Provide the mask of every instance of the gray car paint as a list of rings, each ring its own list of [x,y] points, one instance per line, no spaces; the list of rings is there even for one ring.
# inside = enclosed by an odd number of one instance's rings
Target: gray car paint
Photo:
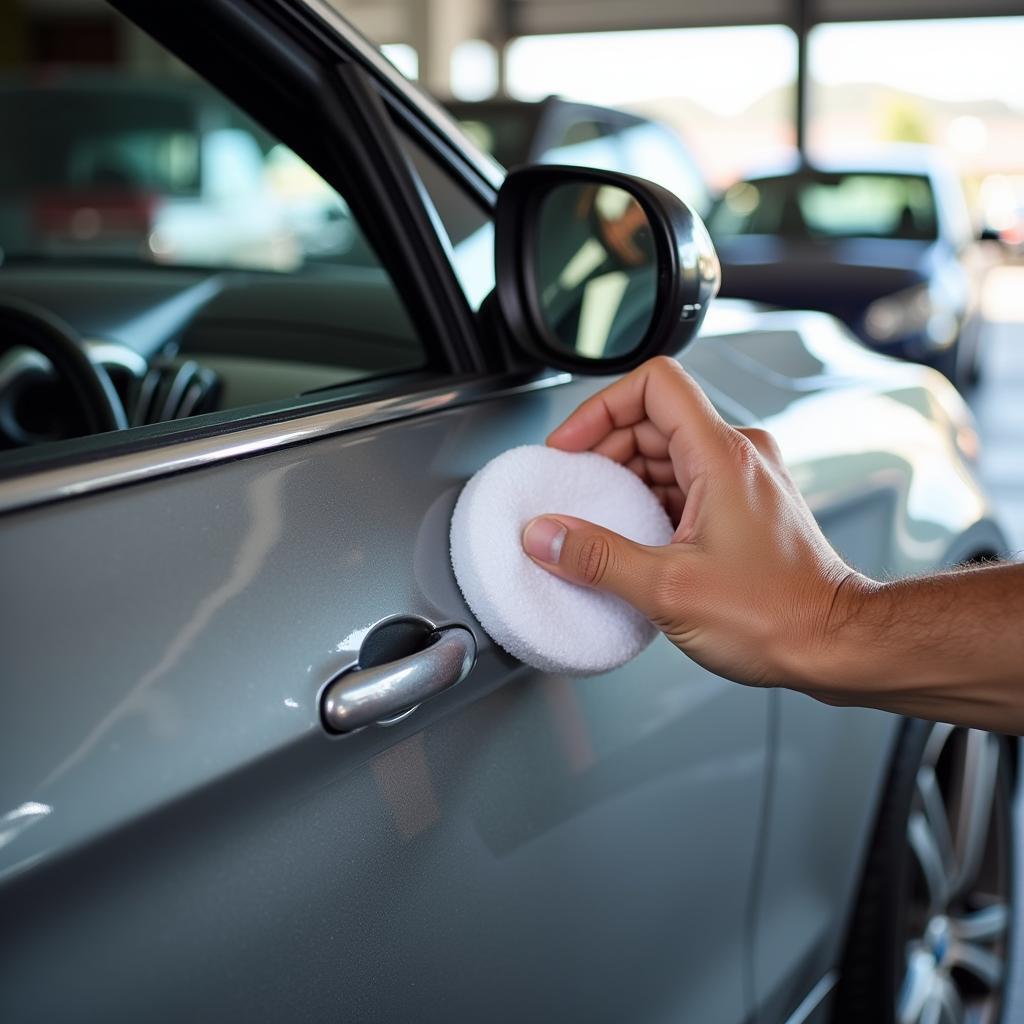
[[[573,1014],[584,1003],[598,1019],[678,1017],[680,1011],[736,1021],[746,1012],[740,948],[764,773],[767,693],[740,690],[687,665],[664,640],[627,668],[596,681],[541,678],[482,642],[481,657],[469,680],[394,728],[329,739],[319,725],[316,698],[321,686],[351,659],[367,626],[394,613],[473,623],[450,576],[447,522],[460,483],[488,458],[513,444],[538,440],[595,385],[581,383],[347,436],[10,517],[0,543],[5,574],[3,645],[21,696],[4,724],[4,807],[32,801],[52,809],[4,849],[7,868],[31,867],[10,894],[26,910],[6,918],[17,929],[2,969],[14,1019],[62,1019],[79,1005],[103,1018],[179,1018],[196,1005],[222,1007],[235,1020],[260,1011],[279,1020],[302,993],[305,1017],[325,1018],[345,1004],[374,1019],[469,1019],[497,1004],[501,1019]],[[106,852],[46,867],[53,854],[126,825],[102,846]],[[43,619],[57,644],[37,643]],[[238,991],[239,976],[264,978]]]
[[[0,1001],[6,1019],[177,1019],[204,1006],[220,1019],[357,1016],[361,1019],[677,1019],[739,1021],[769,996],[791,1007],[834,962],[896,720],[873,711],[837,711],[804,698],[738,687],[700,671],[662,640],[629,666],[594,681],[539,676],[494,649],[476,625],[453,583],[447,556],[447,519],[461,483],[491,456],[515,444],[538,441],[601,381],[582,380],[339,435],[312,443],[8,515],[1,536],[4,678],[18,682],[0,729],[2,809],[13,811],[0,853],[5,905]],[[729,418],[773,427],[810,503],[847,555],[868,572],[907,571],[938,563],[967,528],[989,529],[987,504],[955,446],[957,425],[931,395],[958,409],[931,371],[866,358],[827,317],[737,313],[683,356]],[[395,613],[472,625],[482,649],[470,678],[396,726],[329,738],[318,721],[317,693],[355,654],[369,626]],[[942,487],[943,507],[910,501],[920,487]],[[830,454],[819,435],[847,427],[851,435]],[[913,425],[915,445],[893,443]],[[865,431],[864,415],[884,418]]]

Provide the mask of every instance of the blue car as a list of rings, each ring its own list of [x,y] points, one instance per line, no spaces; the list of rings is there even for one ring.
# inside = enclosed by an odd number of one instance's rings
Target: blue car
[[[838,165],[798,166],[744,179],[727,190],[714,206],[708,221],[723,267],[722,294],[793,308],[808,308],[829,312],[843,320],[865,344],[879,351],[936,367],[962,389],[975,381],[978,373],[979,279],[987,258],[974,232],[958,178],[933,150],[921,145],[887,148],[880,157]]]

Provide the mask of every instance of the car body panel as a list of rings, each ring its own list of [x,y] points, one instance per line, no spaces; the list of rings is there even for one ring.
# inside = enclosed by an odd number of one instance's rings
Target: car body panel
[[[751,1008],[745,971],[752,962],[759,994],[781,990],[783,1003],[839,954],[835,920],[853,891],[871,809],[898,720],[872,711],[839,715],[807,699],[732,686],[688,664],[662,639],[630,666],[593,681],[538,676],[494,649],[477,627],[482,655],[470,678],[397,725],[333,739],[322,732],[316,705],[319,689],[352,661],[369,626],[394,614],[475,624],[450,577],[447,520],[462,482],[488,458],[517,443],[536,442],[600,382],[582,379],[8,515],[1,538],[5,677],[19,679],[21,696],[3,722],[5,839],[0,855],[9,912],[1,990],[15,1018],[58,1019],[74,1004],[177,1018],[199,999],[228,1018],[293,1006],[300,978],[307,1019],[327,1017],[343,998],[369,1020],[473,1015],[488,997],[508,1010],[501,1020],[587,1005],[590,1019],[642,1018],[740,1020]],[[823,525],[865,571],[909,571],[932,563],[988,506],[966,468],[934,483],[961,501],[914,507],[912,491],[954,453],[953,421],[928,398],[935,375],[897,363],[881,367],[826,316],[724,312],[717,335],[696,342],[683,358],[730,418],[772,426]],[[847,781],[847,810],[830,816],[821,771],[838,780],[840,760],[805,777],[831,741],[864,757],[866,772]],[[759,846],[772,700],[779,701],[768,849]],[[800,439],[849,428],[847,451],[829,455]],[[816,809],[829,840],[808,851],[805,832]],[[872,400],[881,423],[867,436],[852,423]],[[918,433],[897,458],[890,442],[912,423]],[[277,991],[267,980],[239,988],[238,977],[289,977]],[[755,911],[759,925],[746,950],[735,947]],[[752,903],[759,850],[759,903]],[[50,642],[37,642],[44,615]]]
[[[198,998],[236,1020],[261,1008],[276,1018],[308,987],[308,1019],[326,1019],[342,1000],[361,1007],[361,1019],[472,1017],[497,998],[502,1019],[573,1012],[584,990],[595,1019],[614,1020],[639,1007],[637,987],[617,984],[616,970],[643,979],[644,1017],[671,1019],[683,1011],[738,1022],[747,1012],[740,935],[748,909],[766,757],[767,693],[737,689],[687,663],[662,639],[632,665],[596,681],[542,677],[494,649],[480,631],[481,656],[470,678],[399,725],[332,739],[319,724],[317,693],[354,658],[370,625],[395,614],[474,624],[451,578],[447,540],[449,515],[462,481],[487,459],[514,444],[539,441],[596,383],[581,381],[54,505],[9,516],[2,535],[5,675],[18,679],[25,697],[4,724],[3,803],[20,831],[2,848],[12,908],[1,987],[12,1019],[59,1019],[77,1004],[102,1017],[123,1013],[175,1020]],[[233,999],[238,976],[290,976],[277,997],[258,985]],[[36,631],[43,615],[59,642],[42,649],[18,641]],[[251,935],[289,928],[287,952]],[[155,948],[138,945],[138,934],[160,934]],[[181,827],[191,832],[187,851],[175,840]],[[107,984],[112,962],[121,983]]]

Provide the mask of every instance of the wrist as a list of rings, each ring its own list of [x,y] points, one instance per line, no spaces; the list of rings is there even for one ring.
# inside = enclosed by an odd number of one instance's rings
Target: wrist
[[[794,685],[799,689],[831,702],[844,703],[855,698],[864,688],[865,681],[874,675],[868,662],[877,645],[872,640],[872,631],[888,618],[882,607],[888,599],[888,586],[852,570],[837,581],[830,593],[827,608],[805,650],[796,653],[799,663],[792,666]]]

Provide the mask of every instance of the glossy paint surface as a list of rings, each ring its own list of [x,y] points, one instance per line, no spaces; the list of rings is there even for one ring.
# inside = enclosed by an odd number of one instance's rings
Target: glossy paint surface
[[[804,698],[742,688],[698,670],[662,640],[621,671],[584,681],[534,674],[492,647],[463,604],[448,567],[447,522],[461,484],[490,457],[515,444],[537,442],[601,382],[581,380],[386,424],[7,515],[0,536],[0,647],[9,697],[0,728],[0,1010],[5,1019],[58,1020],[85,1006],[94,1019],[180,1020],[201,1005],[219,1018],[501,1019],[740,1020],[761,1000],[792,1008],[835,961],[895,722],[884,714],[833,710]],[[773,428],[812,507],[844,554],[869,573],[914,571],[1002,544],[960,449],[971,426],[956,396],[930,371],[880,360],[853,345],[828,317],[755,313],[726,308],[683,358],[729,419]],[[393,614],[471,626],[481,647],[471,675],[397,725],[330,737],[319,724],[320,689],[354,658],[370,628]]]

